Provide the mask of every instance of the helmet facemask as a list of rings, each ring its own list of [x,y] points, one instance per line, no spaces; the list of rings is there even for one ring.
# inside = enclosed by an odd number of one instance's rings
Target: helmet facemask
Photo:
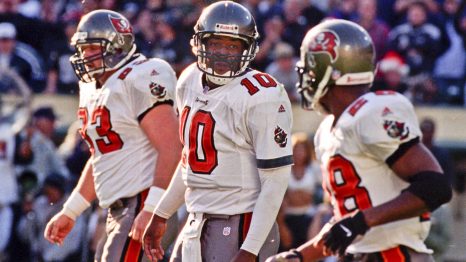
[[[306,69],[304,62],[298,61],[295,68],[298,74],[299,78],[298,82],[296,85],[297,90],[301,97],[302,108],[306,110],[314,110],[320,113],[326,113],[325,107],[320,103],[320,99],[327,93],[329,88],[328,84],[332,68],[328,67],[325,74],[323,79],[319,82],[318,82],[312,69]]]
[[[199,32],[194,35],[191,43],[193,48],[193,51],[198,58],[198,63],[197,61],[198,68],[206,74],[208,79],[215,84],[222,85],[226,84],[234,78],[243,74],[246,70],[249,64],[254,58],[258,50],[257,41],[252,38],[247,36],[228,33],[207,32]],[[233,39],[241,40],[244,48],[242,54],[236,55],[222,54],[218,54],[208,51],[206,45],[209,38],[215,36],[223,36],[230,37]],[[230,70],[222,74],[216,72],[215,68],[217,63],[227,64]]]

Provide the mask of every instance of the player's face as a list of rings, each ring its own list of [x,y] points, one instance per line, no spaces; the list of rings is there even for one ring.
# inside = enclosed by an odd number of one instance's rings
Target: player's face
[[[244,49],[243,41],[233,38],[225,36],[213,36],[207,39],[206,46],[206,50],[209,55],[207,62],[208,67],[212,68],[218,74],[222,75],[229,71],[237,71],[239,68],[239,56],[243,53]]]
[[[87,70],[91,71],[95,69],[99,68],[103,66],[103,63],[101,54],[103,53],[102,46],[98,44],[83,44],[78,46],[78,49],[82,57],[86,62],[86,60],[88,61],[84,64]]]

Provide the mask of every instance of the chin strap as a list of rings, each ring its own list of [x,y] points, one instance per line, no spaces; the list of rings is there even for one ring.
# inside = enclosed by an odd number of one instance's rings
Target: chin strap
[[[223,77],[217,77],[210,75],[206,74],[206,77],[208,81],[216,85],[224,85],[230,82],[235,78],[233,77],[227,77],[229,78]],[[228,72],[223,75],[227,75],[230,73]]]

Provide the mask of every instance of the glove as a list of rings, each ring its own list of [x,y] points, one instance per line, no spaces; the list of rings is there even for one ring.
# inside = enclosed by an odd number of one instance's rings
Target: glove
[[[365,221],[364,215],[360,210],[356,214],[351,217],[344,218],[332,226],[323,238],[325,246],[331,250],[335,254],[344,255],[346,249],[353,241],[358,235],[364,235],[369,228]]]
[[[291,249],[291,250],[277,254],[277,255],[270,257],[265,261],[267,262],[300,262],[304,261],[303,258],[302,253],[295,249]]]

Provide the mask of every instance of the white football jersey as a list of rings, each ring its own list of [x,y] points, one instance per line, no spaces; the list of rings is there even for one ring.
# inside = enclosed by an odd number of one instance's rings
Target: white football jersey
[[[180,113],[180,135],[184,145],[182,158],[183,170],[183,179],[188,188],[185,197],[188,212],[232,215],[253,211],[261,186],[258,169],[276,168],[292,164],[292,156],[290,136],[292,121],[291,106],[286,92],[282,85],[270,76],[264,73],[252,70],[224,85],[211,90],[203,87],[202,73],[195,64],[191,64],[181,75],[176,90],[177,107]]]
[[[12,123],[5,122],[0,124],[0,182],[0,206],[4,205],[8,205],[18,200],[18,196],[17,194],[18,190],[14,166],[15,139],[15,135],[13,132]]]
[[[101,88],[97,88],[96,82],[86,83],[80,82],[80,98],[78,116],[82,120],[80,132],[91,148],[93,173],[96,193],[102,207],[107,207],[119,198],[133,196],[152,185],[153,178],[158,154],[149,141],[140,126],[140,121],[147,112],[159,104],[174,104],[174,91],[176,84],[176,77],[175,73],[168,63],[160,59],[148,59],[141,55],[112,74]]]
[[[368,93],[362,96],[352,103],[344,112],[333,127],[334,116],[330,115],[325,118],[317,131],[315,138],[315,145],[317,157],[323,168],[323,186],[330,195],[335,217],[339,218],[358,209],[362,210],[388,202],[398,196],[409,184],[398,177],[389,167],[406,147],[413,143],[417,143],[421,136],[418,121],[411,103],[403,95],[389,91],[380,91],[375,93]],[[405,245],[419,252],[430,252],[423,243],[430,227],[430,222],[419,217],[415,217],[394,222],[371,228],[361,239],[358,239],[346,250],[351,253],[364,253],[384,250],[400,245]]]

